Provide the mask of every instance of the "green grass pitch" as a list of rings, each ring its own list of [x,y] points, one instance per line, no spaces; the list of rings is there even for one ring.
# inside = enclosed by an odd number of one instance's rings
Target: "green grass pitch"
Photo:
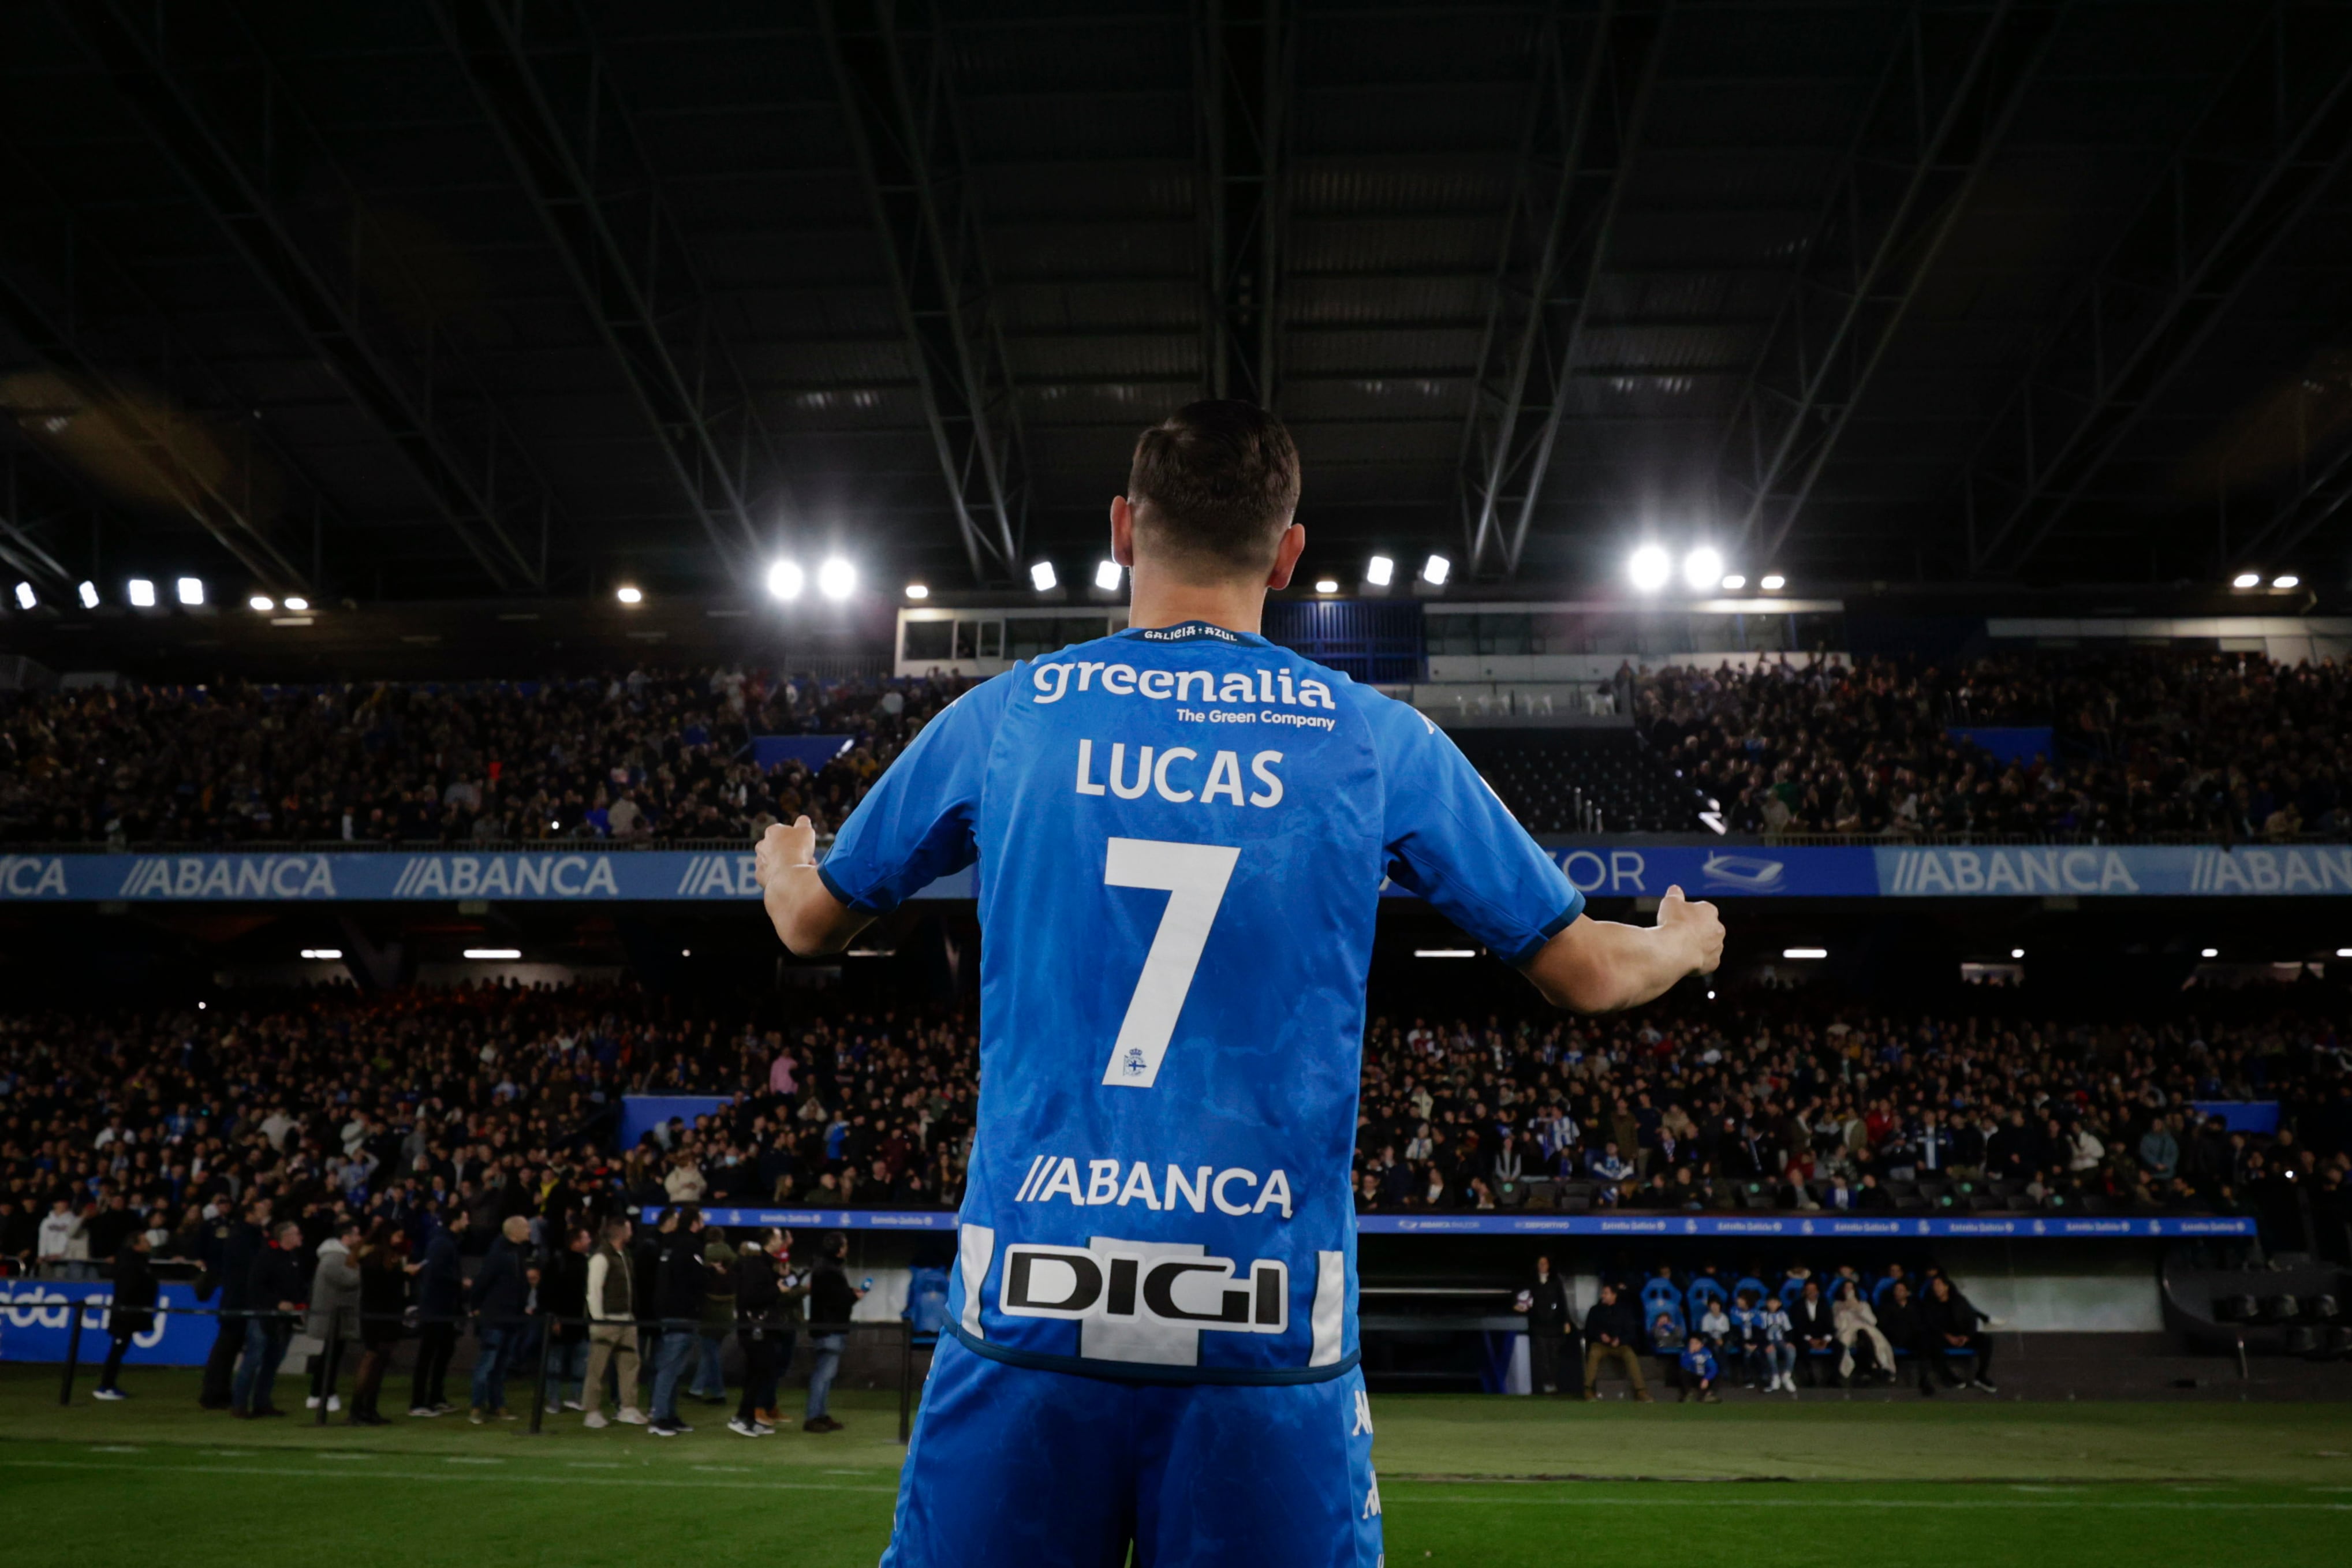
[[[1826,1560],[1975,1568],[2216,1563],[2245,1568],[2342,1563],[2352,1533],[2352,1407],[2332,1405],[1739,1402],[1713,1407],[1392,1394],[1373,1402],[1389,1563],[1511,1568],[1558,1563],[1816,1568]],[[679,1561],[763,1562],[787,1568],[867,1568],[885,1544],[898,1462],[894,1395],[837,1394],[845,1433],[743,1440],[695,1405],[696,1433],[673,1442],[552,1418],[546,1436],[444,1418],[371,1431],[289,1420],[245,1424],[194,1409],[193,1373],[139,1373],[129,1404],[57,1405],[54,1370],[0,1367],[0,1503],[9,1568],[628,1568]]]

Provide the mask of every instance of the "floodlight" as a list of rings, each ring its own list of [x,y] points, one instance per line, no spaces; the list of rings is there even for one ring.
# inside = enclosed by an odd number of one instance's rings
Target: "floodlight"
[[[927,599],[930,594],[927,585],[919,583],[911,583],[907,584],[904,591],[906,597],[911,600],[919,601]]]
[[[817,584],[820,593],[828,599],[837,601],[845,599],[855,591],[856,577],[855,566],[844,557],[833,556],[822,563],[817,572]]]
[[[1443,554],[1433,553],[1426,558],[1422,573],[1422,579],[1432,586],[1443,586],[1450,576],[1451,565],[1450,560]]]
[[[1098,590],[1106,592],[1116,591],[1121,584],[1121,568],[1115,560],[1105,559],[1098,562],[1094,574],[1094,585]]]
[[[641,589],[634,585],[623,585],[616,590],[615,596],[619,603],[627,605],[636,605],[643,602],[644,595]]]
[[[1052,591],[1057,585],[1057,577],[1051,561],[1038,561],[1032,565],[1029,574],[1034,590],[1041,594]]]
[[[182,577],[176,580],[176,596],[179,603],[187,606],[201,606],[205,601],[205,588],[202,580],[194,577]]]
[[[2231,585],[2240,590],[2255,588],[2261,585],[2261,575],[2256,572],[2243,572],[2233,577]]]
[[[1786,578],[1779,574],[1771,574],[1762,577],[1759,585],[1765,592],[1778,592],[1786,586]]]
[[[155,586],[152,581],[142,578],[133,578],[127,583],[127,597],[131,606],[142,608],[153,607],[157,601]]]
[[[804,573],[795,562],[784,560],[772,563],[767,572],[766,585],[771,595],[781,601],[797,599],[804,586]]]
[[[1628,574],[1634,587],[1642,593],[1655,593],[1664,587],[1671,576],[1671,562],[1664,548],[1653,544],[1637,548],[1628,561]]]
[[[276,603],[270,596],[263,595],[254,595],[248,600],[248,606],[256,612],[266,613],[273,611],[276,607]]]
[[[94,584],[85,580],[79,586],[79,595],[81,605],[86,608],[92,609],[98,607],[100,601],[100,594]]]
[[[1373,555],[1368,561],[1365,572],[1365,581],[1374,586],[1385,587],[1391,584],[1394,572],[1394,563],[1391,558],[1382,555]]]
[[[1723,575],[1723,561],[1720,552],[1711,547],[1702,546],[1690,551],[1684,559],[1683,569],[1685,584],[1695,592],[1703,591],[1716,584]]]

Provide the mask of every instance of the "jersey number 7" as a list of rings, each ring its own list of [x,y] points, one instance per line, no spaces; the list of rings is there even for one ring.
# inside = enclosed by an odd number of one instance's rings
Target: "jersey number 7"
[[[1139,977],[1102,1080],[1104,1086],[1152,1088],[1240,852],[1235,847],[1110,837],[1104,877],[1106,886],[1165,889],[1171,894]]]

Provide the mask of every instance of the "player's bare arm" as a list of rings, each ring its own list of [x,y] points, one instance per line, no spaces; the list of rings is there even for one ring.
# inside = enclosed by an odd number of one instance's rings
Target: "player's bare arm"
[[[1557,1006],[1581,1013],[1603,1013],[1638,1006],[1657,997],[1687,975],[1711,973],[1720,963],[1725,933],[1717,908],[1710,902],[1686,900],[1678,886],[1670,888],[1660,901],[1655,926],[1645,928],[1580,916],[1541,947],[1525,972],[1540,993]]]
[[[816,871],[814,827],[804,814],[789,826],[778,823],[769,826],[756,848],[755,876],[763,891],[763,905],[781,940],[793,953],[806,957],[840,952],[875,918],[849,908],[834,896]]]

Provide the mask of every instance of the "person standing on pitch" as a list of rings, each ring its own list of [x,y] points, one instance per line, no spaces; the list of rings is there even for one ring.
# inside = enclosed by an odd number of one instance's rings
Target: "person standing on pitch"
[[[794,952],[830,953],[935,879],[976,863],[982,940],[982,1100],[942,1339],[901,1479],[890,1568],[1210,1561],[1372,1568],[1382,1552],[1370,1411],[1359,1365],[1350,1172],[1368,971],[1382,879],[1423,898],[1564,1006],[1595,1012],[1639,1005],[1718,962],[1723,932],[1713,908],[1665,891],[1654,930],[1601,922],[1438,727],[1416,712],[1259,636],[1265,593],[1286,586],[1304,550],[1297,449],[1278,420],[1244,402],[1192,404],[1142,435],[1110,518],[1112,556],[1133,573],[1128,630],[1039,658],[969,691],[928,724],[845,821],[822,868],[809,821],[769,828],[756,857],[767,914]]]
[[[149,1263],[150,1242],[144,1231],[134,1231],[122,1244],[113,1263],[111,1300],[105,1321],[110,1341],[94,1397],[102,1401],[121,1401],[130,1397],[120,1388],[119,1376],[127,1352],[136,1335],[152,1331],[160,1290],[157,1279]]]
[[[1571,1322],[1570,1302],[1565,1280],[1551,1268],[1549,1257],[1538,1256],[1535,1261],[1535,1277],[1529,1285],[1519,1291],[1513,1310],[1527,1315],[1532,1392],[1545,1395],[1557,1393],[1557,1367],[1559,1352]]]

